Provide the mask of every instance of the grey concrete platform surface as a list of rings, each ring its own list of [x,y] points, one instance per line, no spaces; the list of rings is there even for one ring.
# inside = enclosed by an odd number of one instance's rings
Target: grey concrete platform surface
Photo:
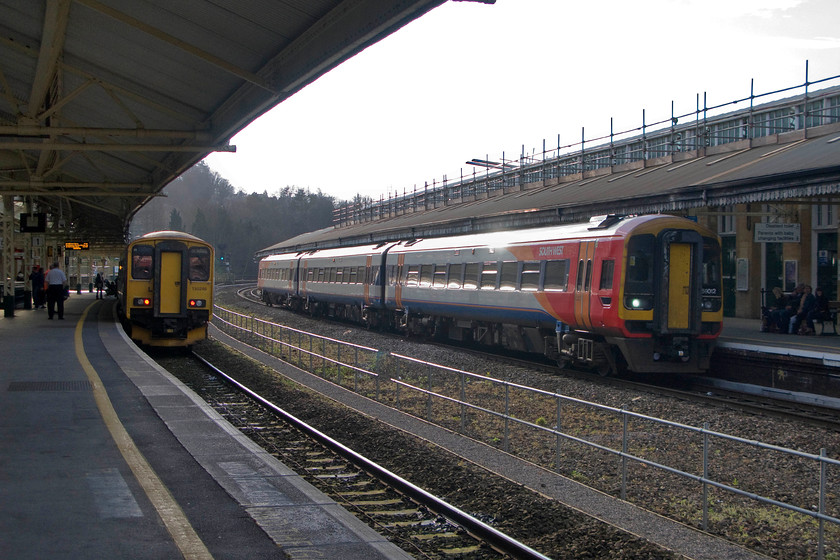
[[[241,435],[175,379],[144,356],[124,335],[113,317],[114,299],[96,300],[94,294],[73,294],[66,304],[65,320],[48,320],[46,310],[15,310],[15,317],[0,317],[0,558],[66,558],[340,558],[344,559],[411,558]]]

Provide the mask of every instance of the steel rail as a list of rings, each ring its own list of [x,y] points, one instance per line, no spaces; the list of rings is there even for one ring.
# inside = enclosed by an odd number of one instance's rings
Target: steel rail
[[[359,454],[287,412],[231,377],[197,354],[192,354],[218,375],[253,399],[282,417],[293,426],[370,474],[417,502],[465,529],[472,536],[487,543],[500,552],[522,560],[551,560],[545,556],[422,489]]]

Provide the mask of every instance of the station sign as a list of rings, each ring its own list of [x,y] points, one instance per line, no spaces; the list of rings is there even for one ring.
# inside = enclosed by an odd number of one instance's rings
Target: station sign
[[[757,243],[761,242],[772,243],[800,243],[800,223],[756,223],[754,226],[754,241]]]
[[[67,241],[69,242],[65,242],[64,247],[67,250],[89,250],[90,246],[89,242]]]

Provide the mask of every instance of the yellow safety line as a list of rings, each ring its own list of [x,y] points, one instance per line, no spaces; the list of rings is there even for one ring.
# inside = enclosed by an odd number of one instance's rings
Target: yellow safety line
[[[98,374],[89,361],[84,351],[82,335],[84,322],[88,313],[96,303],[92,303],[86,308],[76,326],[75,333],[75,348],[77,357],[92,386],[96,404],[112,437],[136,478],[160,516],[171,536],[185,559],[212,559],[212,556],[196,533],[172,495],[150,466],[125,429],[115,411]]]

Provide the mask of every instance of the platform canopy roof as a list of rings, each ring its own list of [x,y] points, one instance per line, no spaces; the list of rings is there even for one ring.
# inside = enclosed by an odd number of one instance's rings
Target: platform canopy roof
[[[253,120],[351,56],[446,1],[443,0],[0,0],[0,194],[22,197],[39,210],[61,218],[77,237],[104,242],[122,242],[132,215],[173,180],[212,151],[230,151],[229,139]]]

